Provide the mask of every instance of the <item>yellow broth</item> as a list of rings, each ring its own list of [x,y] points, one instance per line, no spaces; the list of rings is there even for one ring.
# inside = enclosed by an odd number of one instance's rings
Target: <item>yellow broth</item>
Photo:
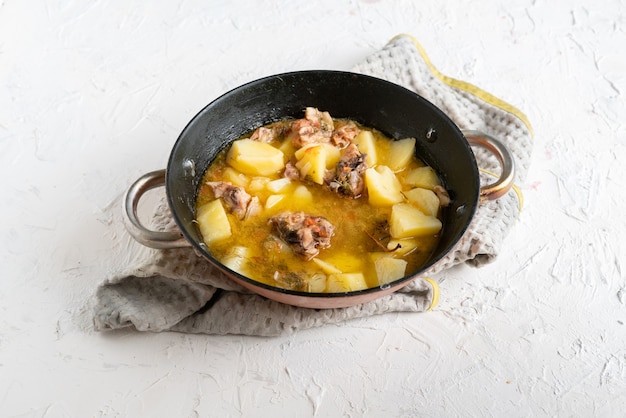
[[[406,268],[402,277],[407,276],[421,268],[431,255],[439,240],[439,233],[402,240],[416,247],[404,255],[402,249],[391,251],[398,246],[390,243],[388,221],[392,206],[374,206],[369,203],[367,190],[358,198],[345,197],[331,191],[325,186],[311,182],[308,178],[291,180],[287,186],[277,193],[258,186],[263,183],[283,178],[283,173],[279,172],[268,176],[248,175],[233,169],[228,162],[226,149],[219,153],[204,175],[197,199],[197,210],[216,199],[213,189],[205,184],[209,182],[230,181],[243,187],[251,195],[258,197],[262,210],[257,214],[240,220],[232,213],[226,213],[231,232],[229,237],[206,243],[210,252],[217,260],[223,261],[238,257],[237,267],[227,265],[253,280],[273,286],[301,291],[324,292],[360,290],[349,284],[339,289],[326,284],[329,276],[333,276],[337,273],[362,273],[367,287],[376,287],[386,284],[380,283],[374,263],[376,259],[382,257],[398,258],[406,261]],[[286,211],[301,211],[314,216],[322,216],[332,223],[335,228],[330,247],[323,249],[311,260],[293,252],[275,233],[268,219]],[[358,125],[361,130],[370,131],[373,135],[376,152],[379,157],[378,165],[389,164],[385,159],[390,153],[392,141],[381,132]],[[395,174],[405,192],[415,187],[405,183],[406,174],[425,164],[413,156],[407,165]],[[288,134],[270,143],[284,152],[285,161],[295,161],[294,151]],[[276,206],[267,209],[266,204],[271,195],[284,196]],[[301,194],[304,189],[298,186],[305,186],[312,199],[295,198],[296,190]],[[335,126],[341,125],[345,120],[335,119]],[[283,125],[291,122],[282,120]]]

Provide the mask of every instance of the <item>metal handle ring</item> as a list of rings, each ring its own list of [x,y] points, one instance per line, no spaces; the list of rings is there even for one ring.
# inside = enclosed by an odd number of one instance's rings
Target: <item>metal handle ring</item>
[[[183,237],[181,232],[154,231],[146,228],[139,219],[137,212],[138,204],[142,196],[148,191],[155,188],[164,186],[166,181],[166,170],[158,170],[143,175],[132,184],[127,191],[124,197],[124,218],[126,228],[134,239],[145,246],[157,249],[166,249],[188,247],[192,245]]]

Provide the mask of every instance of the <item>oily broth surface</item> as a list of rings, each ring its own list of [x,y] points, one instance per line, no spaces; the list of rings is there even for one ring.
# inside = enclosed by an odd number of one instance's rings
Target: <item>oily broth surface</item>
[[[381,232],[391,212],[391,207],[377,207],[369,204],[366,192],[358,198],[345,197],[330,191],[326,187],[304,179],[292,181],[286,192],[280,192],[287,195],[277,207],[263,210],[257,215],[239,221],[232,213],[227,214],[232,232],[229,238],[208,244],[209,251],[219,261],[232,254],[234,247],[246,247],[248,251],[244,269],[248,278],[273,286],[307,291],[299,280],[293,283],[274,280],[276,271],[293,272],[306,278],[324,272],[313,260],[307,260],[292,251],[278,239],[268,219],[286,211],[302,211],[311,216],[322,216],[332,223],[335,228],[330,247],[320,251],[316,258],[330,263],[346,266],[353,271],[362,273],[369,288],[379,286],[373,263],[368,254],[385,250],[371,237],[384,238],[385,232]],[[223,181],[225,170],[230,169],[226,159],[228,147],[220,152],[204,174],[197,200],[197,208],[215,199],[212,189],[204,183]],[[420,237],[418,247],[401,258],[407,262],[406,276],[418,270],[429,259],[439,240],[439,233],[431,236]],[[381,163],[385,164],[383,156],[387,155],[392,141],[379,131],[358,125],[360,129],[370,131],[374,134],[376,149]],[[302,201],[293,197],[292,192],[300,184],[306,186],[313,196],[311,201]],[[404,173],[412,169],[425,166],[423,162],[414,157],[403,171],[395,174],[402,183]],[[265,189],[248,193],[258,197],[263,207],[271,192]],[[272,180],[282,178],[282,172],[268,177]],[[284,153],[286,161],[293,157],[293,151]],[[281,148],[281,143],[271,144]]]

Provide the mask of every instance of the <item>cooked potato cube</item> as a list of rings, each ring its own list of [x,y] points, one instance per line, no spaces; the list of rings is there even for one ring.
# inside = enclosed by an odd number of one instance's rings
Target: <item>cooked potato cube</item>
[[[393,257],[393,253],[389,252],[381,251],[378,251],[374,252],[370,252],[368,253],[368,257],[372,263],[373,263],[380,258],[387,257]]]
[[[368,168],[365,172],[365,182],[368,193],[368,199],[370,204],[377,206],[389,206],[403,201],[402,188],[401,184],[392,170],[388,166],[380,165],[374,168]]]
[[[436,186],[441,184],[440,180],[435,171],[431,167],[425,166],[423,167],[416,168],[408,172],[404,180],[404,183],[409,186],[417,187],[432,190]]]
[[[305,209],[313,200],[313,195],[309,189],[304,185],[301,184],[296,187],[293,192],[293,197],[296,202],[300,205],[305,205]]]
[[[338,274],[343,272],[334,265],[330,263],[317,258],[313,258],[312,261],[317,265],[327,274]]]
[[[278,194],[274,194],[267,197],[265,204],[265,209],[278,209],[279,205],[284,201],[285,197],[285,195]]]
[[[321,145],[325,148],[326,152],[326,169],[330,169],[335,167],[339,161],[341,156],[341,150],[332,144],[328,143],[322,143]]]
[[[230,237],[232,233],[228,217],[220,199],[217,199],[198,207],[196,219],[204,241],[208,244]]]
[[[292,138],[288,137],[282,142],[278,148],[282,151],[284,155],[289,156],[293,155],[296,150],[295,146],[293,144]]]
[[[368,287],[363,274],[361,273],[342,273],[338,274],[332,274],[327,277],[327,286],[326,291],[332,293],[338,293],[361,290],[365,289]]]
[[[395,256],[403,256],[415,250],[418,246],[418,241],[415,239],[409,238],[407,239],[390,239],[387,245],[387,249],[391,252],[385,254],[391,254]]]
[[[256,176],[258,177],[253,177],[250,181],[247,188],[246,188],[248,192],[255,193],[259,192],[265,189],[266,185],[271,181],[271,179],[267,177],[260,177]]]
[[[363,271],[365,264],[365,260],[357,254],[343,252],[341,253],[335,254],[325,259],[326,261],[334,266],[342,272],[350,272]]]
[[[404,192],[404,194],[408,201],[422,211],[426,215],[433,216],[437,216],[439,209],[440,203],[439,199],[436,194],[432,191],[427,189],[421,188],[415,188],[408,191]]]
[[[233,246],[229,251],[220,261],[224,265],[234,271],[239,273],[243,275],[247,275],[250,273],[246,267],[250,251],[247,247],[239,246]]]
[[[231,167],[227,167],[223,172],[223,180],[231,183],[235,186],[246,188],[249,184],[250,180],[246,175],[238,171]]]
[[[406,168],[408,164],[414,156],[415,150],[415,138],[407,138],[396,141],[392,141],[387,159],[387,164],[395,173]]]
[[[284,155],[282,151],[266,143],[244,139],[234,141],[229,150],[227,156],[227,164],[245,174],[253,175],[268,176],[275,174],[284,169]]]
[[[391,257],[379,257],[374,263],[376,274],[378,279],[379,285],[383,285],[404,277],[407,265],[407,261]]]
[[[269,181],[266,185],[266,189],[271,192],[273,193],[277,193],[284,192],[292,183],[290,179],[288,178],[283,178],[285,177],[278,179]]]
[[[307,144],[298,149],[295,150],[294,155],[298,161],[299,160],[302,159],[306,154],[309,149],[321,146],[321,143],[310,143],[312,144]]]
[[[304,147],[296,151],[295,155],[298,160],[295,165],[299,170],[302,177],[308,178],[315,183],[319,184],[323,184],[326,167],[326,148],[320,144],[316,144],[314,145]]]
[[[393,206],[389,220],[390,228],[390,235],[397,239],[430,235],[434,234],[440,231],[442,227],[441,221],[435,217],[423,214],[420,210],[408,203],[400,203]]]
[[[370,131],[364,130],[360,130],[359,134],[351,141],[357,145],[358,149],[362,154],[366,154],[365,161],[368,167],[373,167],[377,164],[378,160],[377,153],[375,145],[375,139],[373,133]]]
[[[325,274],[320,273],[316,273],[309,278],[307,282],[307,291],[317,293],[321,293],[325,292],[327,284],[327,278]]]

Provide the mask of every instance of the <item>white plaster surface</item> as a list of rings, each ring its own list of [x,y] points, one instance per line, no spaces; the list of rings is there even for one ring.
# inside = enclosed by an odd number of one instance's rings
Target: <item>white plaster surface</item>
[[[626,408],[626,308],[624,191],[626,172],[626,8],[620,0],[413,1],[409,0],[293,1],[144,1],[0,0],[0,377],[0,417],[484,417],[622,417]],[[348,69],[401,32],[417,37],[440,72],[479,86],[525,111],[535,130],[535,151],[527,182],[519,185],[525,196],[524,211],[496,262],[480,270],[462,266],[441,284],[441,302],[434,311],[424,314],[390,314],[299,332],[282,339],[127,332],[94,333],[87,303],[97,284],[125,261],[133,246],[112,206],[131,182],[145,172],[164,167],[173,142],[188,120],[204,105],[231,88],[268,74],[300,69]]]

